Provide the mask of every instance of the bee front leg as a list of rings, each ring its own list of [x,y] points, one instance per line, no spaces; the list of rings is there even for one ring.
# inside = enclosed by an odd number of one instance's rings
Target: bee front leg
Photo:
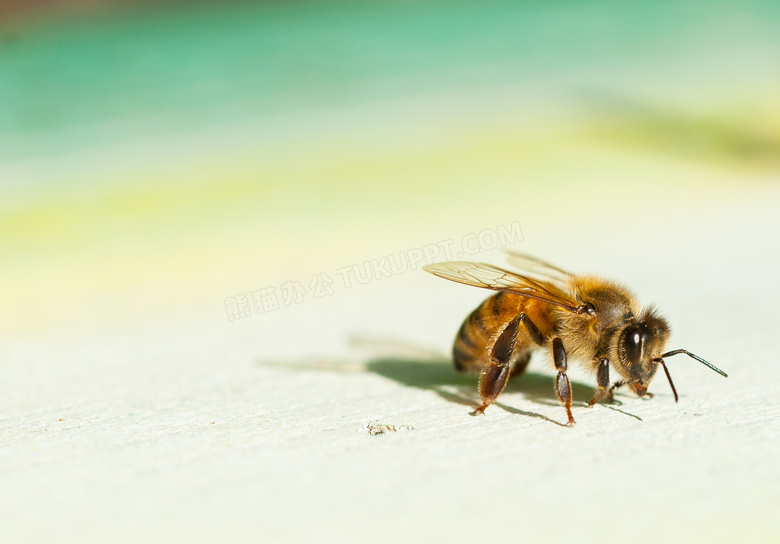
[[[628,382],[622,380],[616,382],[609,388],[605,394],[607,401],[611,403],[616,401],[619,405],[623,403],[614,400],[614,390],[623,386]]]
[[[597,384],[598,388],[592,400],[588,403],[588,407],[592,407],[598,402],[606,398],[606,402],[611,402],[613,395],[613,388],[609,388],[609,360],[606,358],[601,358],[597,372]]]
[[[475,415],[484,413],[485,409],[498,397],[505,387],[510,374],[510,363],[520,323],[526,315],[520,314],[511,320],[499,335],[489,351],[489,363],[483,370],[480,376],[479,391],[482,403],[473,413]]]
[[[556,369],[558,373],[556,377],[555,386],[556,393],[560,401],[566,409],[568,418],[568,426],[573,426],[575,422],[571,412],[572,390],[569,380],[566,373],[567,367],[567,360],[566,353],[561,340],[556,337],[552,341],[553,357]]]

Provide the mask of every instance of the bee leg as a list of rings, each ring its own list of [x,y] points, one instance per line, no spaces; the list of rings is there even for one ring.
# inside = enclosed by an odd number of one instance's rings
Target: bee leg
[[[489,362],[481,372],[478,390],[483,404],[474,411],[474,415],[481,414],[498,397],[505,387],[509,377],[514,347],[520,323],[526,314],[520,314],[512,319],[498,336],[490,349]]]
[[[532,351],[530,350],[516,354],[515,357],[511,364],[510,377],[518,377],[524,372],[530,361]],[[526,314],[522,313],[518,316],[518,320],[524,324],[532,341],[539,346],[544,346],[544,337],[530,318]]]
[[[620,380],[616,382],[611,386],[609,390],[610,398],[612,398],[612,395],[614,390],[623,386],[628,382]]]
[[[604,402],[609,403],[613,403],[622,404],[621,402],[614,399],[614,390],[627,384],[625,381],[617,381],[611,386],[602,393],[600,390],[597,394],[598,399],[596,401],[604,399]]]
[[[560,401],[564,406],[567,412],[568,420],[568,426],[573,426],[575,422],[571,412],[572,390],[569,379],[566,374],[567,366],[567,362],[566,353],[561,340],[556,337],[552,341],[553,357],[555,366],[558,371],[556,378],[555,387],[556,393]]]
[[[517,355],[511,364],[510,373],[510,380],[518,377],[524,372],[530,361],[531,353],[530,351]]]
[[[606,358],[601,358],[597,372],[597,382],[598,388],[592,400],[588,403],[588,407],[593,407],[598,402],[607,397],[607,402],[611,402],[612,398],[612,389],[608,388],[609,384],[609,360]]]

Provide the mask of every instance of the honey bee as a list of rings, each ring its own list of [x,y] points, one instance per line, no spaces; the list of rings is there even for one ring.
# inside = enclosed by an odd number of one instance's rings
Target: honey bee
[[[670,332],[670,325],[654,306],[640,307],[634,295],[624,286],[596,276],[576,275],[527,255],[511,252],[510,260],[522,273],[513,272],[488,264],[456,261],[423,266],[427,272],[452,281],[498,291],[477,307],[465,320],[457,333],[453,348],[453,359],[456,370],[480,372],[479,391],[482,404],[473,412],[480,415],[503,391],[510,376],[518,376],[527,368],[533,350],[548,349],[557,372],[553,387],[567,414],[569,427],[575,423],[571,410],[572,390],[567,374],[568,357],[581,361],[596,375],[597,389],[588,407],[601,401],[612,402],[614,389],[626,385],[638,396],[653,395],[646,391],[659,366],[663,367],[677,403],[678,396],[664,359],[677,354],[686,354],[725,377],[726,373],[700,357],[683,349],[665,351]],[[610,369],[621,378],[610,385]]]

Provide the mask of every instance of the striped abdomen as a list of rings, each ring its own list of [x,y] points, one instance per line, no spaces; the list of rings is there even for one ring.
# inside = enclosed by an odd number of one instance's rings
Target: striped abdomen
[[[519,313],[524,312],[532,319],[545,337],[551,328],[545,304],[538,301],[509,293],[499,292],[486,300],[471,313],[462,324],[456,336],[453,348],[453,360],[457,371],[481,371],[489,357],[487,350],[491,338]],[[532,349],[539,347],[532,342],[525,328],[521,325],[515,345],[513,361],[514,372],[521,371],[527,363]]]

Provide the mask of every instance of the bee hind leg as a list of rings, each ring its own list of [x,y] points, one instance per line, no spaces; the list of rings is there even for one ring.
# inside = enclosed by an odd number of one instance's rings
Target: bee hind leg
[[[520,323],[526,315],[520,314],[510,321],[496,339],[489,351],[489,362],[482,370],[479,383],[479,391],[482,403],[473,413],[473,415],[482,414],[487,407],[495,401],[505,387],[513,366],[512,357]]]

